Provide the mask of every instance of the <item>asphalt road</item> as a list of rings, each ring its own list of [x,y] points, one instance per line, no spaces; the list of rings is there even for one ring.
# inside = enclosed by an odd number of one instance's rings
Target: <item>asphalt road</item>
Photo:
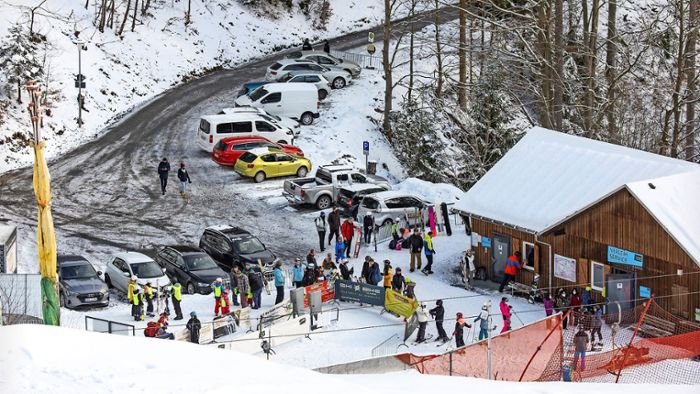
[[[204,228],[216,224],[234,224],[247,228],[283,257],[297,256],[317,243],[312,223],[284,206],[273,207],[247,194],[246,189],[253,186],[246,180],[242,180],[229,168],[218,167],[195,143],[195,131],[200,115],[233,105],[234,93],[247,81],[263,79],[267,65],[284,56],[284,51],[228,70],[218,71],[170,89],[109,127],[99,138],[81,146],[50,163],[53,193],[53,209],[59,253],[83,254],[104,261],[104,254],[120,250],[152,251],[165,244],[196,244]],[[31,168],[25,168],[0,175],[0,217],[20,226],[21,245],[19,258],[27,258],[33,249],[37,210],[33,193]],[[366,44],[367,31],[375,31],[377,41],[382,39],[381,28],[376,27],[330,40],[332,49],[347,50]],[[189,201],[184,201],[177,192],[176,165],[181,160],[186,161],[193,182]],[[168,193],[162,197],[156,167],[163,156],[169,158],[172,168]],[[441,21],[453,20],[458,16],[455,9],[442,9]],[[434,21],[430,15],[424,15],[414,23],[417,30]],[[396,23],[396,29],[407,29],[410,23],[406,20]],[[281,195],[280,182],[273,182],[261,187],[276,188]]]

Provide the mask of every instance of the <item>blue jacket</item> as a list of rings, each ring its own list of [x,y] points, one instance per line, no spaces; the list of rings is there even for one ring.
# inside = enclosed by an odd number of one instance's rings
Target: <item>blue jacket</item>
[[[370,268],[369,275],[368,275],[373,285],[377,285],[382,279],[383,277],[379,268],[378,264],[374,263],[371,268]]]
[[[293,278],[294,283],[295,282],[299,282],[303,280],[304,270],[304,269],[301,265],[297,266],[292,267]]]
[[[345,255],[345,243],[343,242],[336,242],[335,250],[336,260],[337,261],[341,261],[341,260],[346,258]]]
[[[603,312],[601,308],[598,308],[594,314],[593,322],[593,326],[596,328],[600,328],[602,325],[602,318]]]
[[[274,269],[274,273],[275,285],[276,287],[283,286],[284,286],[285,282],[285,279],[281,269],[278,267]]]
[[[587,290],[584,290],[581,296],[581,300],[583,305],[590,305],[592,302],[591,291]]]

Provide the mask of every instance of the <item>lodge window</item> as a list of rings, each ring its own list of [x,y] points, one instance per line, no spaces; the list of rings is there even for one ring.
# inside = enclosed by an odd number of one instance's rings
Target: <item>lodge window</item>
[[[523,241],[522,245],[524,265],[524,268],[528,270],[534,271],[535,263],[535,245],[532,243]]]
[[[604,287],[604,279],[605,265],[591,260],[591,288],[598,291],[602,291]]]

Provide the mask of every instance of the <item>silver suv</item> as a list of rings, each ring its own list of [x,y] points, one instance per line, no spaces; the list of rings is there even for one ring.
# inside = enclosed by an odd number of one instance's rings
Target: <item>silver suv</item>
[[[304,60],[309,60],[327,68],[341,70],[345,71],[351,74],[353,78],[359,77],[361,72],[361,68],[359,64],[348,60],[338,58],[327,53],[318,51],[308,50],[304,51],[298,51],[290,53],[287,57],[291,59]]]
[[[267,68],[266,79],[271,81],[275,81],[286,76],[289,73],[293,74],[306,73],[319,73],[323,75],[326,80],[330,81],[332,88],[337,89],[343,88],[351,82],[352,78],[351,74],[344,70],[327,68],[309,60],[284,59],[276,62]]]

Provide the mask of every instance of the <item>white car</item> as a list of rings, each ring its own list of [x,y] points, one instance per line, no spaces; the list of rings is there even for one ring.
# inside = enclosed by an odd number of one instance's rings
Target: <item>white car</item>
[[[208,152],[212,152],[214,147],[221,139],[229,137],[254,136],[258,136],[266,138],[271,141],[284,144],[292,143],[299,131],[284,127],[275,122],[267,120],[261,115],[257,113],[245,112],[238,112],[229,114],[207,115],[201,117],[197,131],[197,140],[199,147]]]
[[[354,62],[347,60],[341,59],[324,52],[310,50],[303,50],[290,53],[286,58],[301,60],[309,60],[328,68],[341,70],[350,73],[354,79],[355,78],[359,77],[361,72],[361,66]]]
[[[124,252],[113,255],[110,262],[106,266],[104,275],[107,286],[127,293],[129,279],[134,275],[138,285],[143,286],[149,281],[153,287],[157,287],[169,286],[171,283],[169,279],[165,274],[165,269],[161,267],[149,257],[137,252]]]
[[[368,212],[372,214],[376,223],[383,226],[394,222],[398,217],[411,223],[420,223],[420,217],[419,212],[422,212],[423,218],[423,222],[427,223],[428,216],[427,207],[432,204],[425,201],[414,195],[408,193],[397,191],[386,191],[368,195],[363,198],[357,213],[358,218],[364,217]]]
[[[352,79],[352,75],[347,71],[325,67],[308,60],[283,59],[276,62],[267,68],[266,79],[272,81],[283,77],[289,73],[293,74],[306,73],[320,73],[329,81],[333,89],[340,89],[351,83]]]
[[[329,83],[322,74],[316,73],[288,73],[278,79],[277,81],[283,83],[310,83],[315,85],[318,90],[318,96],[319,100],[323,100],[331,93],[331,88]]]
[[[283,117],[267,113],[264,109],[255,107],[245,107],[234,107],[224,108],[217,114],[221,115],[226,114],[243,113],[247,113],[258,114],[264,119],[278,124],[284,128],[288,128],[294,130],[296,136],[299,134],[300,123],[295,120],[288,117]]]

